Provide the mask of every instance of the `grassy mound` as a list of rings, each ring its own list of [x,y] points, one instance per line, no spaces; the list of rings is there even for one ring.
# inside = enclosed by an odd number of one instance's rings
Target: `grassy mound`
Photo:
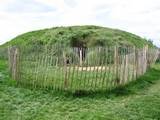
[[[141,47],[145,46],[143,45],[148,45],[152,48],[153,44],[145,39],[130,33],[116,29],[107,28],[103,27],[95,26],[73,26],[71,27],[56,27],[48,29],[41,30],[29,32],[18,36],[9,42],[4,45],[4,46],[9,45],[20,45],[24,46],[29,45],[33,46],[48,45],[52,45],[58,43],[58,44],[62,44],[66,46],[82,47],[99,46],[103,46],[122,45],[133,46],[133,45],[140,48]]]

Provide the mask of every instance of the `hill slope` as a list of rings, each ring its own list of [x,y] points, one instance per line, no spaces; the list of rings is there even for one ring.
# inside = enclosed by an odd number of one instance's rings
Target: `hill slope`
[[[123,31],[115,29],[101,27],[95,26],[73,26],[71,27],[58,27],[47,29],[29,32],[18,36],[9,42],[4,45],[47,45],[45,44],[50,45],[57,43],[63,44],[68,46],[81,47],[100,46],[110,46],[118,44],[119,45],[125,45],[130,46],[134,45],[137,47],[141,47],[147,44],[150,46],[153,46],[152,43],[140,37],[130,33]]]

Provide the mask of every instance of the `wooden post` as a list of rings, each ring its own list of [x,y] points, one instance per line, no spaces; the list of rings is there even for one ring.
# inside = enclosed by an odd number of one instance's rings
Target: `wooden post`
[[[9,47],[8,50],[8,56],[9,68],[10,74],[13,79],[13,71],[14,59],[15,51],[15,47]]]
[[[144,67],[144,73],[145,73],[148,67],[147,61],[148,55],[148,46],[149,45],[145,46],[144,53],[144,59],[145,67],[144,65],[145,69]]]
[[[128,53],[125,58],[125,80],[124,78],[125,84],[126,84],[128,80]]]
[[[92,90],[92,84],[93,82],[92,77],[92,73],[90,71],[92,71],[92,65],[90,59],[88,59],[89,71],[88,69],[89,73],[88,78],[88,85],[90,86],[89,89]],[[88,53],[94,50],[93,49],[93,48],[88,48]],[[92,54],[90,57],[93,58]]]
[[[66,90],[68,85],[67,74],[67,62],[65,61],[67,61],[65,52],[63,52],[64,64],[64,86]]]
[[[116,84],[120,84],[120,79],[119,78],[118,71],[119,67],[118,69],[119,65],[118,67],[119,62],[118,55],[118,47],[116,45],[114,48],[114,64],[115,68],[114,66],[115,72],[115,74],[116,78],[115,76],[116,81],[115,79]]]
[[[80,51],[80,66],[82,66],[82,49],[81,47],[79,53]]]
[[[8,60],[9,72],[11,76],[12,69],[11,58],[11,47],[8,47]]]
[[[135,59],[136,71],[136,80],[138,78],[138,74],[139,70],[138,71],[139,67],[139,52],[137,48],[135,54]]]
[[[95,47],[95,51],[97,51],[95,55],[96,60],[95,61],[95,66],[94,64],[95,68],[95,86],[94,86],[96,90],[98,78],[99,71],[98,73],[99,61],[100,57],[97,55],[100,54],[100,51],[98,46],[96,49]]]
[[[72,55],[72,61],[73,59],[72,64],[73,64],[72,67],[71,72],[72,70],[71,74],[72,72],[71,77],[71,86],[70,84],[71,91],[72,89],[75,90],[75,83],[73,87],[73,85],[75,78],[75,70],[76,64],[75,66],[76,62],[76,56]],[[73,49],[73,52],[75,52],[75,48],[71,48]]]
[[[12,77],[14,80],[18,80],[19,78],[19,51],[17,47],[14,52],[13,59],[13,64]]]
[[[137,79],[136,78],[136,49],[134,45],[133,50],[133,68],[134,72],[133,75],[133,80]]]

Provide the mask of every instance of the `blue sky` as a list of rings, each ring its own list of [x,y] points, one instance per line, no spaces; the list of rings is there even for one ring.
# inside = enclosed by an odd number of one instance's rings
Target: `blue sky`
[[[49,12],[54,12],[57,10],[53,7],[55,6],[52,6],[46,5],[37,1],[31,0],[12,0],[12,2],[10,2],[6,5],[8,6],[5,6],[3,10],[9,13],[14,13],[12,14],[16,13],[18,14],[29,13],[34,13]]]
[[[152,39],[156,45],[160,47],[160,1],[158,0],[1,0],[0,3],[0,44],[2,44],[18,35],[29,31],[41,29],[50,27],[59,26],[82,25],[97,25],[120,29],[131,32],[140,36],[148,39]]]

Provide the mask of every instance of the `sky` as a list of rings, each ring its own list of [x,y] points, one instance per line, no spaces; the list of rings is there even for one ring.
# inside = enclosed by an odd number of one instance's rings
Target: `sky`
[[[131,32],[144,38],[151,39],[155,45],[160,46],[160,0],[0,0],[0,45],[23,33],[30,31],[58,26],[86,25],[95,25],[119,29]]]

